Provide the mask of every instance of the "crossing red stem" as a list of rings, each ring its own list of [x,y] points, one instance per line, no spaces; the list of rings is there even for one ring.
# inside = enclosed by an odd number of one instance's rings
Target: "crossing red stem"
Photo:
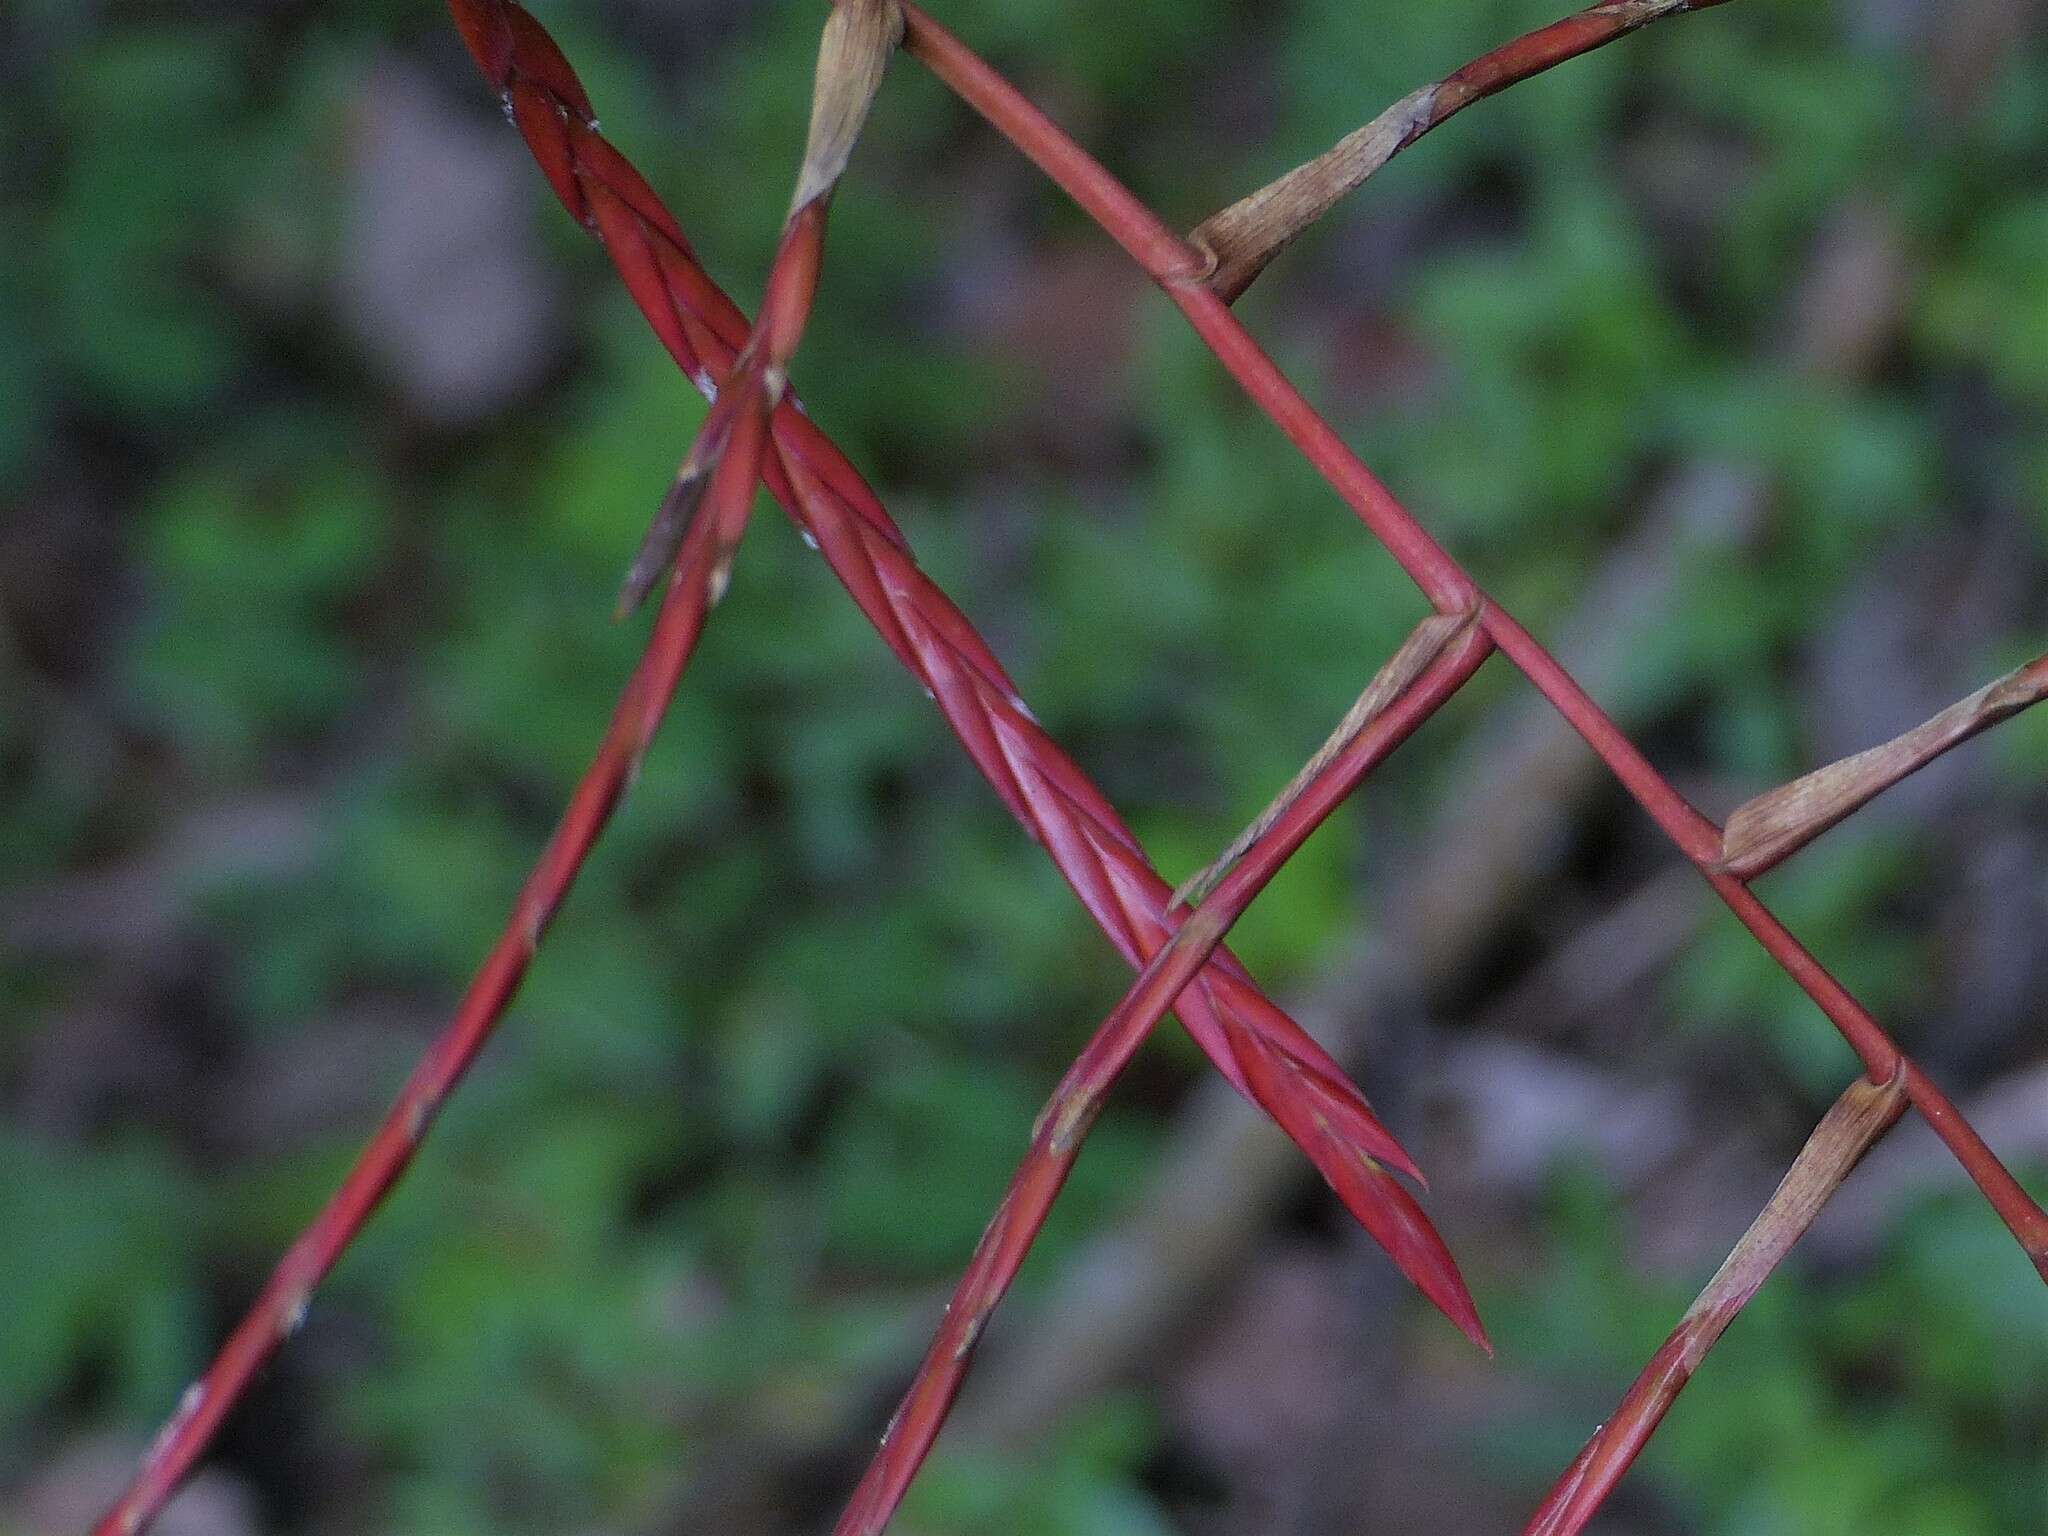
[[[1355,512],[1441,612],[1483,605],[1485,627],[1499,647],[1588,743],[1625,787],[1856,1051],[1871,1081],[1889,1080],[1901,1053],[1872,1017],[1742,884],[1718,869],[1720,830],[1677,792],[1554,658],[1507,612],[1484,598],[1476,583],[1352,452],[1269,358],[1219,296],[1202,284],[1207,258],[1167,226],[1039,109],[926,12],[907,2],[905,48],[1066,191],[1162,288],[1232,376]],[[2048,1217],[1940,1090],[1909,1061],[1906,1076],[1908,1096],[1950,1149],[2047,1280]]]
[[[928,1453],[966,1374],[982,1330],[1014,1278],[1079,1153],[1080,1145],[1111,1085],[1158,1019],[1195,980],[1207,958],[1252,900],[1307,837],[1367,774],[1456,692],[1494,649],[1476,624],[1458,630],[1410,686],[1343,748],[1271,825],[1147,965],[1059,1083],[1033,1129],[1029,1149],[947,1306],[943,1320],[876,1453],[835,1529],[835,1536],[880,1536]],[[1346,1176],[1385,1187],[1381,1198],[1368,1204],[1386,1214],[1374,1235],[1461,1328],[1490,1352],[1476,1309],[1440,1239],[1375,1160],[1360,1155]],[[1246,1056],[1255,1074],[1284,1071],[1269,1053]],[[1276,1081],[1270,1097],[1282,1106],[1301,1103]],[[1294,1122],[1287,1127],[1299,1140],[1314,1132]]]

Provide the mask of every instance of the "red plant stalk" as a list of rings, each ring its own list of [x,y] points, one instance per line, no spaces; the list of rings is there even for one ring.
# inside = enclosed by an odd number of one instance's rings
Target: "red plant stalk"
[[[1325,152],[1205,220],[1188,237],[1208,262],[1203,284],[1227,302],[1233,302],[1290,242],[1399,152],[1468,105],[1663,18],[1717,6],[1725,0],[1611,0],[1553,22],[1487,52],[1440,81],[1418,88]]]
[[[1111,836],[1078,856],[1071,841],[1054,855],[1092,913],[1129,958],[1169,927],[1157,898],[1164,888],[1101,798],[1031,723],[1000,668],[959,613],[915,570],[901,536],[855,471],[800,414],[785,404],[772,418],[776,450],[761,465],[771,489],[816,538],[842,537],[827,556],[899,658],[929,682],[943,670],[971,696],[940,694],[949,719],[1013,812],[1050,845],[1048,825]],[[639,752],[616,756],[610,735],[515,910],[513,928],[529,930],[522,954],[510,931],[486,963],[449,1032],[431,1051],[341,1191],[286,1256],[262,1295],[153,1447],[135,1484],[98,1530],[135,1531],[154,1514],[258,1367],[301,1314],[307,1297],[409,1159],[413,1147],[504,1006],[544,926],[621,791]],[[460,30],[567,208],[598,234],[665,345],[708,395],[717,385],[699,357],[729,365],[747,335],[745,320],[699,269],[680,230],[637,173],[599,136],[579,81],[536,21],[506,0],[449,0]],[[1355,473],[1304,404],[1289,412],[1285,380],[1261,379],[1257,347],[1232,363],[1228,325],[1215,337],[1183,290],[1174,295],[1212,345],[1444,610],[1456,610],[1471,584],[1354,460]],[[1212,276],[1103,170],[1042,120],[1026,149],[1080,200],[1170,290]],[[1683,847],[1712,828],[1661,782],[1550,660],[1496,608],[1487,617],[1493,633]],[[2041,1218],[1966,1124],[1908,1063],[1908,1091],[2016,1231],[2039,1227]],[[1297,1028],[1265,1000],[1226,953],[1180,1009],[1214,1056],[1215,1016],[1198,1025],[1194,993],[1250,1013],[1254,1037],[1278,1034],[1289,1066],[1314,1065],[1314,1044],[1285,1041]],[[1851,1038],[1857,1006],[1733,880],[1715,887]],[[667,699],[694,633],[677,641],[672,616],[691,604],[670,602],[613,723],[650,701],[649,731]],[[709,597],[717,547],[730,548],[731,536],[691,541],[677,565],[707,572],[699,593]],[[946,42],[983,74],[990,73],[920,13],[910,12],[945,75]],[[1258,1097],[1235,1060],[1218,1062],[1241,1091]],[[1019,143],[1003,114],[1027,103],[981,108]],[[651,702],[642,685],[660,669],[670,673]],[[1043,795],[1047,789],[1077,802],[1062,816]],[[1039,803],[1031,805],[1026,770],[1041,777]],[[2028,1245],[2047,1276],[2048,1245]],[[1360,1100],[1361,1134],[1378,1129]],[[999,726],[1004,754],[988,751]],[[1141,915],[1155,932],[1133,931]]]
[[[1208,259],[1169,229],[1092,157],[948,30],[905,0],[905,49],[1016,146],[1072,198],[1162,287],[1224,366],[1384,545],[1441,612],[1481,608],[1482,622],[1497,645],[1589,744],[1628,791],[1707,878],[1718,895],[1823,1012],[1856,1052],[1870,1081],[1889,1081],[1903,1056],[1878,1024],[1739,880],[1720,869],[1721,831],[1680,796],[1577,683],[1511,615],[1483,596],[1470,577],[1343,443],[1205,283]],[[1938,1088],[1907,1060],[1906,1091],[2048,1281],[2048,1216]]]
[[[337,1191],[287,1252],[203,1376],[189,1388],[145,1456],[128,1488],[95,1528],[96,1536],[131,1536],[153,1520],[259,1370],[303,1322],[314,1290],[405,1170],[440,1109],[497,1025],[587,855],[633,780],[701,632],[708,608],[707,586],[697,580],[674,584],[661,606],[646,651],[629,679],[592,763],[575,788],[563,816],[516,899],[506,926],[460,1003],[451,1022],[422,1058]],[[690,528],[678,556],[679,564],[703,566],[712,546],[710,524],[700,517]]]
[[[1070,1170],[1110,1086],[1154,1025],[1196,977],[1205,961],[1253,898],[1359,781],[1451,696],[1488,657],[1494,646],[1469,616],[1436,615],[1425,621],[1376,678],[1356,729],[1165,945],[1157,951],[1060,1081],[1033,1128],[1029,1149],[946,1308],[945,1318],[835,1530],[835,1536],[878,1536],[894,1513],[940,1430],[986,1323],[1016,1275]],[[1371,1233],[1421,1288],[1477,1343],[1491,1353],[1475,1309],[1441,1241],[1399,1183],[1372,1158],[1332,1138],[1350,1179],[1376,1185],[1382,1198],[1352,1204],[1379,1213]],[[1281,1080],[1265,1085],[1285,1127],[1296,1140],[1333,1135]],[[1246,1058],[1261,1077],[1285,1071],[1272,1057],[1256,1053]]]
[[[1596,1431],[1529,1520],[1522,1536],[1577,1536],[1628,1469],[1702,1360],[1872,1145],[1895,1123],[1906,1104],[1902,1074],[1881,1085],[1860,1077],[1837,1099],[1801,1151],[1776,1192],[1625,1395],[1614,1415]]]
[[[995,657],[957,608],[918,568],[904,538],[853,466],[790,399],[773,410],[765,472],[770,489],[810,537],[899,660],[920,680],[1012,814],[1044,845],[1081,901],[1130,964],[1141,967],[1176,927],[1167,912],[1169,892],[1111,806],[1038,725]],[[451,0],[463,33],[486,76],[513,102],[515,120],[570,213],[596,226],[637,303],[679,364],[715,396],[747,341],[747,321],[699,267],[679,227],[637,173],[592,130],[593,114],[572,69],[537,22],[509,0]],[[1287,1071],[1264,1078],[1293,1084],[1355,1147],[1418,1179],[1415,1167],[1325,1051],[1258,991],[1235,958],[1219,950],[1202,987],[1188,990],[1177,1010],[1200,1046],[1237,1090],[1269,1112],[1245,1055],[1270,1056]],[[1304,1148],[1341,1193],[1356,1187],[1320,1136]],[[1374,1211],[1354,1211],[1369,1228],[1382,1218]]]
[[[713,595],[716,550],[731,544],[699,516],[676,560],[677,577],[603,746],[447,1032],[431,1047],[337,1193],[293,1245],[201,1379],[187,1393],[95,1536],[128,1536],[153,1520],[263,1364],[302,1317],[311,1295],[409,1162],[437,1110],[503,1014],[545,926],[625,788],[682,670]],[[762,471],[771,491],[814,539],[891,649],[930,691],[1010,811],[1043,843],[1115,947],[1138,966],[1171,935],[1166,888],[1104,798],[1032,719],[1005,672],[962,614],[916,566],[903,538],[863,478],[788,398],[774,408]],[[637,172],[594,130],[595,115],[575,73],[534,18],[507,0],[449,0],[459,31],[568,211],[599,237],[664,346],[703,392],[715,399],[750,334],[745,317],[703,272],[679,226]],[[1259,1102],[1244,1056],[1267,1082],[1278,1063],[1355,1152],[1421,1177],[1327,1053],[1256,988],[1235,958],[1220,950],[1179,1010],[1197,1040],[1239,1091]],[[1368,1196],[1393,1208],[1407,1197],[1372,1186]]]

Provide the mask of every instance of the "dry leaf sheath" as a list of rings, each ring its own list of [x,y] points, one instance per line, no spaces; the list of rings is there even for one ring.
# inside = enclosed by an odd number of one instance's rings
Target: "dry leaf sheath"
[[[1882,1085],[1860,1077],[1835,1102],[1802,1149],[1774,1195],[1631,1386],[1614,1415],[1599,1428],[1526,1525],[1523,1536],[1571,1536],[1581,1530],[1636,1457],[1700,1362],[1872,1145],[1895,1123],[1907,1103],[1902,1073]]]
[[[1252,845],[1269,831],[1325,768],[1431,662],[1458,629],[1471,622],[1470,615],[1438,614],[1420,624],[1388,663],[1380,669],[1329,736],[1273,801],[1246,827],[1218,857],[1173,892],[1171,905],[1197,907]]]
[[[1328,150],[1205,220],[1189,238],[1209,259],[1206,285],[1227,303],[1235,300],[1288,244],[1403,149],[1470,104],[1662,18],[1721,4],[1725,0],[1618,0],[1568,16],[1480,56],[1441,81],[1418,88]]]
[[[1724,834],[1723,868],[1745,881],[1760,876],[1887,789],[1960,743],[2048,697],[2048,656],[2044,656],[1979,689],[1928,720],[1888,742],[1816,770],[1745,803],[1728,818]]]

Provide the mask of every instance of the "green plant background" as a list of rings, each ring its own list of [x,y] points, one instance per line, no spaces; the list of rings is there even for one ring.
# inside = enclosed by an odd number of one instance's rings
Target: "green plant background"
[[[94,1511],[333,1181],[489,944],[645,635],[608,618],[615,578],[703,408],[523,158],[435,5],[13,2],[0,22],[0,1529],[73,1530]],[[831,579],[766,501],[667,727],[485,1059],[176,1515],[193,1532],[805,1530],[830,1518],[1063,1064],[1122,988],[1121,967]],[[1539,635],[1557,632],[1675,474],[1710,464],[1754,488],[1741,523],[1672,552],[1672,593],[1604,696],[1707,810],[1894,731],[2042,647],[2048,600],[2048,54],[2034,7],[1749,1],[1658,27],[1475,108],[1415,148],[1273,268],[1243,311],[1360,453]],[[1282,783],[1418,612],[1402,578],[1105,241],[914,66],[896,67],[842,194],[799,386],[1064,742],[1178,879]],[[1512,1188],[1476,1160],[1431,1199],[1502,1347],[1484,1368],[1395,1290],[1306,1175],[1182,1331],[1041,1444],[945,1447],[899,1528],[911,1533],[1501,1529],[1529,1506],[1664,1332],[1853,1066],[1829,1030],[1732,924],[1705,914],[1638,985],[1552,1015],[1502,1004],[1601,913],[1675,859],[1615,795],[1555,819],[1553,870],[1450,995],[1425,999],[1437,1046],[1505,1039],[1685,1109],[1644,1178],[1567,1134]],[[2048,1524],[2048,1316],[2037,1281],[1983,1207],[1917,1142],[1922,1174],[1860,1208],[1860,1236],[1777,1276],[1684,1397],[1602,1530],[1975,1536]],[[1184,227],[1485,47],[1553,15],[1540,0],[1432,4],[954,0],[935,9]],[[2047,1144],[2048,721],[2023,718],[1768,882],[1764,895],[1963,1101],[2007,1105],[1995,1136],[2038,1176]],[[750,301],[771,249],[802,132],[817,5],[589,0],[536,6],[719,280]],[[418,158],[460,147],[530,275],[509,303],[508,379],[444,399],[349,317],[383,271],[359,257],[394,121]],[[1381,920],[1390,867],[1459,827],[1445,770],[1522,686],[1492,669],[1317,838],[1244,920],[1237,949],[1281,997],[1298,994]],[[1088,1237],[1128,1216],[1204,1066],[1169,1030],[1126,1079],[1019,1290],[1011,1352]],[[1344,1304],[1317,1370],[1356,1359],[1371,1411],[1295,1435],[1267,1383],[1211,1368],[1286,1307],[1260,1286],[1297,1258]],[[427,208],[396,269],[463,292],[492,248]],[[1433,1168],[1418,1072],[1390,1051],[1359,1072]],[[1787,359],[1865,301],[1884,310],[1867,354],[1817,370]],[[1891,256],[1799,305],[1843,237]],[[1273,1345],[1278,1401],[1313,1398],[1324,1379]],[[1359,1503],[1288,1501],[1288,1487],[1345,1488],[1365,1462],[1377,1481]]]

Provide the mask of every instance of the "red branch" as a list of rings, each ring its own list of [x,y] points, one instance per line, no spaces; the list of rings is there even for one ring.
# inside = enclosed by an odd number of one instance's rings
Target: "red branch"
[[[1139,968],[1168,941],[1180,921],[1167,915],[1170,892],[1105,798],[1039,727],[1000,664],[965,617],[917,567],[904,538],[860,474],[788,396],[774,410],[761,472],[770,490],[806,531],[899,660],[922,682],[1011,813],[1045,846],[1094,919],[1129,963]],[[96,1528],[96,1536],[129,1536],[155,1517],[264,1363],[301,1320],[311,1295],[409,1162],[434,1113],[502,1015],[550,918],[623,791],[700,632],[719,555],[733,535],[695,519],[647,653],[625,693],[611,732],[447,1033],[430,1050],[336,1194],[287,1254],[207,1371],[159,1433],[130,1487]],[[573,69],[538,22],[510,0],[449,0],[459,31],[569,213],[596,234],[667,351],[713,402],[750,336],[745,316],[703,271],[679,226],[638,172],[596,132],[594,111]],[[1330,1133],[1308,1137],[1305,1149],[1368,1229],[1388,1230],[1389,1212],[1408,1210],[1433,1241],[1426,1219],[1392,1180],[1359,1181],[1352,1160],[1372,1158],[1419,1179],[1419,1171],[1327,1052],[1258,989],[1236,958],[1220,949],[1177,1004],[1187,1028],[1236,1089],[1271,1112],[1272,1083],[1308,1100]]]
[[[1477,625],[1437,615],[1417,631],[1419,672],[1411,683],[1392,678],[1378,714],[1327,762],[1144,969],[1058,1085],[1035,1125],[1025,1159],[979,1243],[941,1324],[865,1474],[835,1528],[835,1536],[879,1536],[922,1464],[964,1379],[983,1328],[1017,1273],[1070,1170],[1111,1083],[1257,893],[1363,777],[1443,704],[1492,653],[1492,643]],[[1404,1270],[1474,1341],[1491,1353],[1474,1307],[1444,1245],[1400,1185],[1369,1156],[1341,1158],[1348,1180],[1372,1192],[1349,1203],[1377,1214],[1369,1230]],[[1281,1079],[1267,1085],[1288,1134],[1305,1143],[1330,1134]],[[1269,1058],[1254,1058],[1262,1075],[1275,1071]]]
[[[700,635],[708,607],[705,583],[690,580],[672,585],[656,620],[647,649],[626,685],[595,758],[574,790],[564,815],[521,889],[504,930],[463,997],[450,1024],[428,1049],[335,1194],[283,1257],[202,1378],[190,1387],[154,1441],[130,1485],[95,1528],[96,1536],[131,1536],[156,1516],[262,1366],[303,1321],[313,1292],[409,1164],[437,1114],[502,1017],[557,909],[633,778]],[[680,559],[701,564],[710,550],[709,524],[701,518],[691,528]]]
[[[1169,892],[1107,802],[1037,726],[1001,667],[961,614],[918,569],[901,534],[855,469],[786,396],[773,406],[758,472],[809,534],[895,654],[925,685],[1004,804],[1047,848],[1080,899],[1141,978],[1062,1085],[1082,1111],[1066,1129],[1042,1127],[1019,1183],[1048,1203],[1108,1079],[1170,1003],[1223,1074],[1294,1136],[1360,1219],[1461,1323],[1477,1328],[1446,1295],[1464,1293],[1446,1252],[1435,1280],[1416,1275],[1414,1256],[1442,1248],[1419,1209],[1377,1163],[1415,1170],[1332,1060],[1258,989],[1218,941],[1238,910],[1377,757],[1418,724],[1497,646],[1559,710],[1857,1051],[1869,1079],[1903,1086],[2048,1279],[2048,1219],[1940,1092],[1736,876],[1720,868],[1721,831],[1682,798],[1532,636],[1496,605],[1359,461],[1249,336],[1210,284],[1209,255],[1168,229],[1106,170],[928,15],[904,4],[905,46],[1076,199],[1160,284],[1230,372],[1385,545],[1441,614],[1477,613],[1478,620],[1386,717],[1363,733],[1184,924],[1168,914]],[[712,475],[718,518],[692,518],[656,628],[592,763],[476,980],[338,1192],[280,1263],[253,1307],[153,1445],[133,1485],[96,1529],[104,1536],[136,1532],[163,1504],[257,1370],[302,1318],[311,1293],[405,1167],[436,1112],[501,1016],[545,928],[629,781],[691,653],[750,497],[740,495],[764,413],[758,404],[733,413],[744,450]],[[580,81],[543,29],[511,0],[449,0],[459,29],[567,209],[598,235],[665,347],[713,401],[749,339],[745,318],[701,270],[678,226],[638,174],[599,135]],[[973,1342],[943,1334],[904,1411],[925,1446],[936,1432]],[[1577,20],[1498,49],[1453,78],[1475,96],[1529,73],[1509,55],[1554,44],[1554,63],[1607,23]],[[1007,1201],[988,1239],[1003,1258],[971,1269],[962,1291],[994,1302],[1043,1218]],[[777,271],[794,273],[817,253],[818,223]],[[980,1327],[981,1309],[948,1328]]]
[[[863,477],[789,397],[773,412],[765,475],[769,488],[807,533],[894,653],[928,690],[975,762],[1015,817],[1042,843],[1096,921],[1134,969],[1142,966],[1178,926],[1167,912],[1170,892],[1108,802],[1037,724],[999,663],[962,613],[918,568],[905,540]],[[679,364],[714,398],[748,339],[747,321],[701,269],[679,227],[630,165],[595,132],[593,113],[571,68],[539,24],[510,0],[450,0],[466,39],[485,74],[512,102],[515,120],[571,214],[595,224],[638,305]],[[1270,1057],[1354,1147],[1414,1176],[1416,1168],[1332,1059],[1295,1022],[1262,995],[1233,956],[1221,952],[1177,1007],[1191,1034],[1235,1088],[1270,1113],[1246,1055]],[[1335,1184],[1345,1175],[1320,1138],[1303,1148]],[[1369,1227],[1376,1213],[1357,1210]]]
[[[1483,605],[1483,623],[1496,643],[1598,754],[1638,803],[1708,878],[1716,892],[1852,1045],[1873,1082],[1890,1080],[1903,1055],[1878,1024],[1742,883],[1719,869],[1721,832],[1671,786],[1577,683],[1512,616],[1482,596],[1475,582],[1351,452],[1201,279],[1208,263],[1010,84],[928,14],[906,2],[906,49],[1056,182],[1159,284],[1257,406],[1272,419],[1379,539],[1441,612]],[[1950,1149],[2048,1281],[2048,1214],[2032,1199],[1941,1091],[1907,1060],[1907,1095]]]

